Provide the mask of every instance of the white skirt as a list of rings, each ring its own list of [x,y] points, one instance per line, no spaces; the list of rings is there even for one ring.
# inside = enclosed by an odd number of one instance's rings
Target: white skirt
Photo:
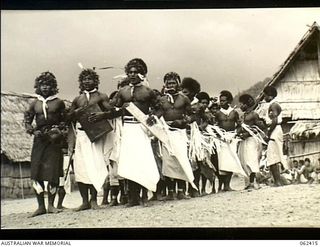
[[[234,140],[230,143],[219,141],[218,155],[218,160],[219,172],[224,171],[236,173],[246,177],[247,176],[241,165],[241,163],[237,154],[237,145],[238,141]]]
[[[259,160],[261,156],[262,147],[260,143],[255,139],[253,137],[249,137],[244,140],[240,142],[239,147],[238,154],[243,168],[246,172],[248,176],[252,173],[256,173],[259,172]]]
[[[117,118],[109,121],[110,125],[112,126],[113,130],[107,134],[104,145],[104,155],[106,163],[109,164],[109,160],[111,160],[117,163],[118,163],[119,159],[120,151],[120,144],[121,136],[122,122],[121,117]]]
[[[151,145],[151,142],[142,124],[138,123],[125,123],[122,127],[120,152],[119,154],[118,173],[120,176],[133,181],[141,185],[150,190],[155,192],[157,184],[160,178],[159,172],[157,166]]]
[[[267,151],[267,166],[269,166],[274,165],[272,164],[282,163],[284,159],[283,154],[283,150],[282,152],[283,146],[283,133],[282,129],[280,125],[277,125],[275,129],[273,131],[270,137],[271,140],[268,142]]]
[[[194,177],[191,165],[188,157],[187,140],[187,135],[185,129],[178,129],[176,130],[169,130],[169,135],[171,147],[174,155],[170,155],[166,147],[164,146],[162,154],[163,155],[162,159],[163,159],[162,171],[163,175],[168,177],[173,178],[184,180],[189,182],[193,184]]]
[[[75,181],[87,184],[92,184],[98,192],[102,190],[102,187],[106,178],[108,174],[107,167],[104,158],[104,145],[105,137],[102,137],[93,143],[89,139],[85,132],[81,130],[77,130],[76,144],[75,149],[74,159],[74,163]]]

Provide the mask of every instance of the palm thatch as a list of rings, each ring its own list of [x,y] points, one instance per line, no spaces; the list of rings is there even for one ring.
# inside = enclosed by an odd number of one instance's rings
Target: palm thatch
[[[290,118],[291,120],[308,119],[320,119],[320,102],[314,102],[316,103],[308,102],[294,102],[296,103],[289,102],[285,102],[277,101],[280,103],[282,110],[282,116],[285,118]]]
[[[307,122],[302,121],[299,121],[292,127],[289,133],[292,139],[296,140],[307,139],[315,139],[320,137],[320,122],[316,121],[318,122],[306,121]]]
[[[24,119],[24,113],[28,108],[30,104],[36,97],[35,95],[27,94],[10,93],[6,92],[1,92],[1,154],[3,154],[10,160],[14,162],[30,162],[31,151],[33,142],[33,137],[26,133],[23,121]],[[66,105],[70,105],[71,102],[65,101]]]
[[[305,119],[320,119],[320,48],[320,27],[315,21],[279,69],[265,86],[272,86],[276,87],[278,92],[277,101],[281,104],[283,116],[292,120]],[[257,102],[261,100],[263,95],[262,90],[257,98]]]
[[[284,74],[290,67],[290,66],[299,55],[299,53],[310,40],[312,38],[316,35],[320,33],[320,27],[315,21],[310,28],[305,34],[298,44],[290,54],[283,64],[280,67],[278,71],[277,71],[266,85],[267,86],[274,86],[281,78]],[[263,94],[262,92],[258,95],[257,99],[261,101]]]

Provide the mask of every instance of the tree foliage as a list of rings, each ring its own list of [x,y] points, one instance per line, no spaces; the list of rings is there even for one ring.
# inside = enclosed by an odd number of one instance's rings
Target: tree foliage
[[[240,95],[245,94],[249,94],[255,98],[261,93],[264,87],[264,86],[272,79],[268,77],[263,80],[264,81],[259,81],[249,88],[241,92],[236,95],[235,95],[233,104],[238,105],[239,101],[239,99]]]

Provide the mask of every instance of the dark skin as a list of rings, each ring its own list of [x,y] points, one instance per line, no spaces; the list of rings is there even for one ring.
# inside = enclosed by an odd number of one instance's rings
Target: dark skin
[[[94,122],[99,121],[106,118],[111,111],[112,107],[109,103],[109,99],[107,95],[97,91],[94,92],[90,93],[90,97],[88,102],[86,95],[84,93],[76,97],[73,101],[69,111],[68,115],[71,120],[77,120],[77,114],[87,106],[89,105],[98,104],[102,110],[99,112],[92,113],[88,118],[88,122]],[[78,183],[80,192],[83,199],[83,203],[74,211],[79,211],[89,209],[90,207],[93,209],[97,209],[98,207],[96,200],[96,195],[97,193],[94,187],[91,185],[80,183]],[[96,88],[96,84],[90,74],[83,79],[82,84],[84,90],[90,91]],[[89,188],[93,197],[89,204],[87,196]]]
[[[205,130],[205,129],[208,125],[209,124],[209,120],[205,112],[209,104],[209,100],[205,99],[201,99],[196,106],[194,110],[195,120],[197,122],[198,126],[201,131]]]
[[[216,119],[216,115],[220,108],[219,106],[213,106],[210,108],[210,112],[208,113],[207,114],[209,120],[209,124],[214,125],[218,124],[217,123]]]
[[[223,113],[219,110],[216,115],[216,120],[219,127],[227,131],[234,131],[241,124],[238,112],[234,110],[232,110],[228,116]],[[226,96],[220,96],[220,108],[227,109],[228,109],[231,102],[228,100]],[[227,191],[232,190],[230,187],[230,182],[232,174],[231,172],[228,172],[228,176],[227,174],[225,179],[224,177],[224,190]],[[222,183],[222,179],[220,177],[219,179],[219,190],[221,190]]]
[[[32,102],[27,111],[25,115],[25,126],[27,131],[30,135],[34,134],[36,138],[44,135],[46,130],[44,128],[48,126],[56,125],[60,126],[63,125],[64,120],[65,106],[64,102],[60,99],[57,98],[46,102],[47,106],[48,106],[46,110],[47,114],[47,120],[45,117],[42,106],[42,101],[36,100]],[[40,85],[40,91],[42,97],[47,98],[53,94],[53,86],[50,84],[45,82]],[[39,207],[32,215],[32,217],[46,213],[46,209],[39,206]],[[47,213],[55,213],[60,212],[53,207],[53,203],[49,203]],[[34,119],[35,118],[36,123],[36,127],[35,129],[31,126]],[[41,185],[44,189],[43,181],[38,181]]]
[[[182,93],[190,99],[190,101],[192,101],[196,94],[197,93],[195,93],[191,91],[187,88],[183,88],[182,91]]]
[[[262,121],[260,121],[259,115],[255,112],[253,111],[253,107],[248,105],[247,103],[241,102],[240,103],[240,107],[243,112],[244,112],[244,116],[243,123],[249,126],[254,126],[254,125],[260,128],[261,129],[264,127]],[[251,136],[248,132],[241,128],[240,130],[239,128],[239,133],[238,135],[243,139],[245,139]],[[252,173],[251,172],[249,182],[250,180],[250,185],[246,188],[252,188],[249,186],[253,186],[254,179],[256,178],[255,175],[256,177],[255,173]]]
[[[136,86],[134,90],[133,95],[131,95],[131,88],[130,86],[126,86],[120,89],[116,97],[116,101],[115,106],[120,107],[126,107],[128,103],[133,102],[143,113],[148,114],[149,112],[149,106],[153,106],[157,103],[156,96],[152,89],[149,88],[143,85],[139,86]],[[131,115],[130,113],[126,111],[124,115],[129,116]]]
[[[135,86],[134,89],[133,94],[131,93],[132,87],[128,85],[121,88],[115,97],[114,104],[116,106],[125,108],[131,102],[135,104],[144,114],[150,114],[150,108],[157,109],[158,107],[158,98],[153,90],[146,86],[138,84],[142,81],[138,75],[138,71],[135,67],[129,68],[128,78],[133,86]],[[154,124],[155,122],[153,117],[148,117],[150,118],[146,122],[150,125]],[[123,114],[126,116],[132,116],[128,111],[124,110]]]
[[[268,127],[267,136],[266,141],[269,141],[269,139],[272,133],[276,127],[278,123],[278,116],[279,116],[281,112],[281,108],[279,104],[275,102],[269,106],[268,113],[270,120],[271,118],[271,123]],[[270,166],[270,170],[274,179],[274,185],[277,186],[281,186],[280,173],[278,166],[277,165],[279,164],[274,164]],[[264,93],[264,98],[266,102],[269,102],[273,100],[274,98],[274,96]]]
[[[244,118],[243,120],[244,124],[248,125],[249,126],[254,126],[254,125],[258,127],[262,130],[263,130],[264,126],[257,113],[253,111],[252,107],[251,107],[244,103],[240,102],[240,107],[241,109],[244,113]],[[244,139],[250,136],[246,131],[242,130],[240,130],[239,136]]]
[[[178,83],[174,80],[169,80],[166,82],[167,92],[173,96],[174,102],[175,103],[171,103],[168,99],[167,96],[162,96],[160,99],[160,104],[161,106],[160,113],[161,114],[157,113],[158,116],[162,115],[166,121],[173,121],[171,125],[169,126],[180,128],[184,128],[188,121],[186,117],[186,115],[190,115],[191,111],[191,109],[190,100],[185,96],[181,94],[177,93],[177,91]]]
[[[195,120],[200,130],[200,131],[204,131],[207,126],[208,126],[209,122],[209,118],[206,113],[205,111],[207,108],[209,104],[209,100],[205,99],[200,99],[198,103],[193,108],[194,112],[193,117]],[[202,185],[201,194],[206,194],[205,189],[207,178],[202,174],[201,173],[202,181]],[[203,161],[199,161],[199,165],[203,165]],[[215,190],[213,185],[213,191]]]
[[[64,102],[60,99],[57,98],[47,102],[48,107],[47,110],[47,120],[45,118],[42,107],[42,102],[38,100],[33,101],[30,106],[26,114],[25,121],[25,126],[28,134],[34,134],[36,137],[42,135],[41,128],[47,125],[58,125],[64,121],[64,116],[65,106]],[[41,95],[45,98],[49,97],[52,93],[52,86],[48,84],[43,83],[40,87]],[[35,116],[35,119],[37,128],[35,130],[32,126],[32,122]]]
[[[170,79],[165,82],[165,91],[173,97],[175,103],[171,103],[166,95],[160,98],[160,107],[157,116],[161,116],[167,121],[174,121],[168,125],[172,126],[170,127],[184,129],[189,122],[191,118],[187,116],[191,114],[191,106],[189,98],[182,94],[178,93],[178,84],[175,79]],[[178,182],[178,189],[183,189],[185,182],[182,180],[177,180],[168,184],[168,190],[174,189],[171,187],[175,187],[175,182]]]
[[[150,108],[156,109],[158,102],[156,95],[154,91],[148,87],[140,84],[141,80],[138,75],[138,71],[136,67],[131,67],[128,72],[128,78],[133,88],[129,85],[120,88],[115,98],[114,104],[118,107],[123,107],[123,116],[131,116],[131,114],[125,109],[128,105],[131,102],[137,106],[144,114],[150,114]],[[143,205],[147,207],[147,192],[146,188],[142,188]],[[135,187],[134,191],[141,186],[136,183],[129,180],[129,191]],[[154,119],[151,115],[147,121],[149,125],[155,124]],[[134,206],[138,202],[129,202],[129,206]],[[132,197],[138,197],[136,191]]]
[[[216,120],[218,124],[218,126],[227,131],[234,131],[240,123],[239,115],[237,111],[233,110],[229,115],[230,116],[227,116],[219,110],[216,114]],[[224,109],[228,109],[230,103],[225,96],[221,96],[220,99],[220,107]]]
[[[88,101],[85,94],[82,94],[76,97],[73,101],[69,111],[69,116],[71,116],[76,117],[78,112],[84,108],[89,105],[92,105],[98,103],[100,107],[102,107],[103,108],[101,112],[97,112],[93,113],[88,117],[88,121],[90,122],[94,122],[99,121],[108,117],[108,114],[110,114],[112,108],[110,104],[109,103],[109,99],[107,95],[98,91],[97,91],[90,94],[90,99],[88,103]],[[85,90],[89,91],[93,90],[96,86],[95,82],[89,77],[85,77],[82,83],[85,89]]]
[[[268,130],[267,135],[269,137],[275,128],[278,123],[278,116],[279,116],[281,112],[281,108],[279,104],[275,102],[269,106],[268,113],[270,120],[271,118],[271,123]],[[264,93],[264,100],[267,102],[269,102],[273,100],[274,98],[274,96]]]
[[[272,121],[270,127],[269,125],[268,134],[267,132],[268,137],[270,137],[273,131],[277,125],[278,123],[278,116],[279,116],[281,112],[281,108],[279,104],[275,102],[269,106],[268,113],[269,117],[271,120]]]

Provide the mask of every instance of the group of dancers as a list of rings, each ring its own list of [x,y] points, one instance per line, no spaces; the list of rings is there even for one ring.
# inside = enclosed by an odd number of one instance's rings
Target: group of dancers
[[[152,200],[180,200],[207,194],[206,189],[207,181],[211,182],[212,189],[211,193],[215,193],[215,177],[219,182],[218,191],[231,191],[230,182],[234,173],[246,178],[246,189],[257,188],[255,178],[259,168],[262,152],[266,151],[266,163],[272,174],[275,186],[281,186],[279,166],[283,161],[282,148],[281,107],[276,101],[277,91],[273,86],[264,87],[264,104],[258,107],[252,95],[244,94],[239,97],[240,108],[232,107],[233,95],[225,89],[214,99],[202,90],[199,82],[189,77],[181,79],[177,73],[171,72],[164,75],[162,90],[151,89],[147,77],[147,66],[142,59],[136,58],[129,61],[125,67],[126,76],[118,85],[118,89],[109,96],[99,90],[99,76],[94,69],[83,69],[78,77],[80,93],[72,102],[70,107],[66,108],[64,101],[57,97],[58,89],[56,77],[50,72],[43,72],[35,80],[35,91],[38,96],[26,111],[24,120],[27,132],[34,137],[31,159],[31,175],[39,207],[31,216],[59,212],[65,193],[63,187],[64,176],[63,161],[63,149],[67,144],[72,158],[72,167],[82,200],[82,204],[74,210],[98,209],[97,195],[99,191],[104,191],[102,204],[136,206],[136,205],[149,206],[148,190],[153,192]],[[57,209],[53,205],[56,193],[60,195]],[[45,206],[45,191],[48,191],[48,207]]]

